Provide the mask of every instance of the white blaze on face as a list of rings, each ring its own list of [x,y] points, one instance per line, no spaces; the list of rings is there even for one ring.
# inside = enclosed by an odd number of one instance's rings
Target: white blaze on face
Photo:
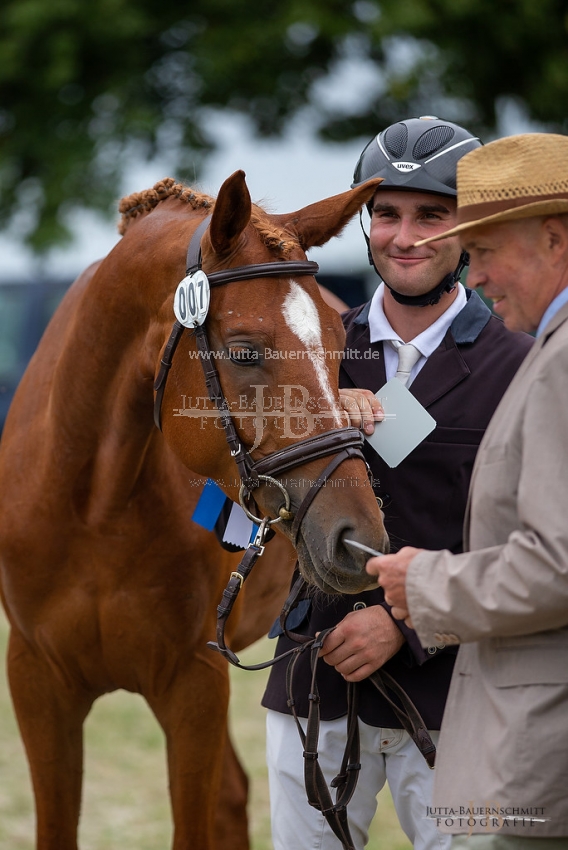
[[[292,332],[298,337],[305,347],[308,353],[307,361],[312,363],[321,389],[322,396],[327,401],[329,412],[334,414],[336,427],[342,427],[343,423],[341,413],[336,404],[330,382],[322,340],[320,319],[315,303],[306,291],[291,279],[290,284],[290,291],[285,298],[282,311],[285,321]]]

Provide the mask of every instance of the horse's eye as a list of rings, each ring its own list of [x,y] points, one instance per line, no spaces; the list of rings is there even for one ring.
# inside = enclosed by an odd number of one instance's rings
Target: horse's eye
[[[240,344],[231,344],[228,348],[229,359],[234,363],[243,366],[257,365],[260,358],[259,352],[255,348],[250,345],[238,343]]]

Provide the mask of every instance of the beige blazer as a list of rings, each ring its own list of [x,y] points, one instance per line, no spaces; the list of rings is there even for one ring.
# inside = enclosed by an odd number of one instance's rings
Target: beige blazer
[[[465,525],[466,552],[462,555],[428,552],[413,559],[407,578],[407,594],[413,623],[424,647],[444,643],[463,643],[459,651],[442,726],[436,771],[434,803],[430,814],[443,832],[463,833],[501,830],[504,835],[568,837],[568,304],[554,317],[529,353],[499,405],[481,444],[473,473]]]

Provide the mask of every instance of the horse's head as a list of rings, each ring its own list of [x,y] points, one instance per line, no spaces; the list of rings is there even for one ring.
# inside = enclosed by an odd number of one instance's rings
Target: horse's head
[[[210,306],[203,326],[211,354],[206,354],[195,330],[183,330],[161,400],[162,431],[168,444],[190,469],[216,480],[225,492],[238,501],[244,465],[237,466],[239,442],[248,472],[252,463],[269,475],[257,479],[255,470],[248,476],[247,505],[261,516],[280,518],[276,528],[295,542],[304,578],[328,592],[357,592],[372,584],[364,569],[365,557],[348,549],[342,541],[349,536],[383,551],[388,545],[379,509],[370,485],[364,460],[352,445],[358,434],[345,440],[347,419],[339,404],[338,375],[345,335],[339,315],[324,303],[306,261],[305,250],[325,243],[340,230],[374,193],[378,180],[286,215],[270,215],[252,204],[243,173],[238,171],[224,183],[215,202],[208,228],[199,234],[203,270],[214,278],[220,271],[258,264],[278,264],[259,276],[212,287]],[[215,365],[235,430],[235,441],[229,448],[219,414],[209,397],[202,366],[204,360]],[[190,216],[191,228],[184,227],[176,206],[176,244],[185,251],[204,214]],[[169,296],[160,312],[165,335],[171,328],[176,281],[171,281]],[[350,445],[335,469],[328,468],[346,444]],[[284,450],[285,463],[274,466],[271,459]],[[326,450],[317,453],[320,441]],[[300,442],[296,457],[292,448]]]

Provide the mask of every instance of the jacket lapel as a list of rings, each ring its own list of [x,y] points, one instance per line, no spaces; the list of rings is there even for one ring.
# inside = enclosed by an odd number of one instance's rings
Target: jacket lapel
[[[371,343],[369,325],[354,323],[348,332],[342,363],[342,367],[357,389],[368,389],[375,393],[383,386],[386,381],[383,348],[383,342]]]
[[[427,408],[450,391],[470,375],[470,370],[459,351],[450,330],[438,348],[430,356],[408,389],[423,406]]]
[[[430,357],[408,389],[423,406],[427,407],[452,390],[456,385],[469,376],[470,370],[461,355],[449,330],[440,346]],[[375,393],[385,384],[386,377],[382,342],[370,343],[369,324],[353,324],[347,338],[342,367],[357,388],[368,389]]]

